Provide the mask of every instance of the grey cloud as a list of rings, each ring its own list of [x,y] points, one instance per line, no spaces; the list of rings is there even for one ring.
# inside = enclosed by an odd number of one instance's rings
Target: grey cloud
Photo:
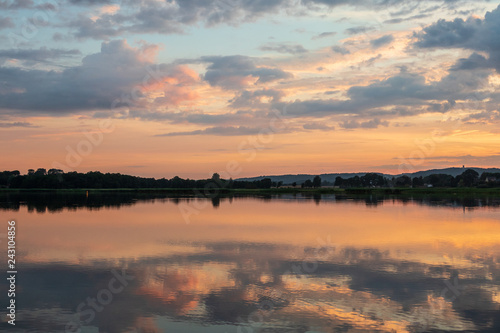
[[[115,114],[115,118],[126,119],[136,119],[148,121],[163,121],[167,120],[176,124],[184,123],[204,125],[208,125],[235,124],[247,122],[255,122],[256,118],[261,115],[256,112],[239,110],[241,111],[227,113],[215,114],[209,114],[201,112],[165,112],[155,111],[157,112],[138,110],[131,110],[128,112]],[[94,118],[105,118],[109,117],[109,113],[105,112],[94,112]]]
[[[302,53],[306,53],[309,51],[302,46],[303,45],[297,44],[291,44],[277,43],[273,43],[271,44],[267,44],[260,47],[260,50],[265,51],[275,51],[281,53],[298,54]]]
[[[127,1],[128,14],[105,15],[94,22],[88,18],[82,17],[77,21],[70,24],[76,29],[75,37],[86,38],[104,39],[115,36],[122,32],[145,33],[159,33],[166,34],[183,32],[186,27],[201,22],[207,26],[211,26],[223,23],[235,24],[252,20],[262,15],[275,12],[291,1],[288,0],[253,1],[241,0],[230,1],[220,0],[189,1],[179,0],[165,2],[141,0],[143,1]],[[72,2],[94,4],[98,2],[93,0],[79,1]]]
[[[59,59],[65,57],[71,57],[82,54],[79,50],[74,49],[70,50],[54,49],[48,49],[45,47],[38,49],[20,49],[0,50],[0,60],[13,59],[20,60],[28,62],[45,62],[51,59]]]
[[[69,0],[69,2],[73,4],[85,6],[92,5],[103,5],[112,3],[115,1],[109,0]]]
[[[376,10],[402,4],[402,0],[378,0],[374,1],[368,0],[302,0],[298,2],[294,0],[269,0],[265,1],[237,0],[179,0],[159,1],[137,0],[139,1],[126,0],[119,4],[125,9],[117,13],[103,16],[94,21],[82,16],[68,24],[74,29],[74,35],[79,38],[109,39],[123,33],[154,33],[167,34],[184,32],[187,27],[198,24],[203,24],[208,27],[220,24],[238,25],[243,22],[253,21],[263,16],[274,14],[285,8],[297,8],[297,13],[312,12],[318,12],[323,10],[319,4],[333,8],[344,5],[352,5]],[[112,1],[84,0],[70,0],[71,4],[87,6],[112,3]],[[362,27],[347,29],[347,33],[354,34],[368,31],[372,28]],[[319,38],[334,35],[328,32],[318,36]]]
[[[0,9],[11,9],[9,10],[16,9],[24,9],[31,8],[34,6],[34,2],[31,0],[15,0],[11,1],[5,0],[7,1],[0,1]]]
[[[27,122],[7,122],[9,123],[4,122],[0,122],[0,128],[4,128],[23,127],[29,127],[27,128],[39,127]]]
[[[115,15],[104,15],[100,18],[95,21],[81,14],[79,17],[70,23],[70,28],[74,28],[76,30],[73,35],[77,38],[90,38],[102,40],[106,40],[110,38],[118,36],[126,30],[118,21]]]
[[[350,51],[344,47],[340,46],[334,46],[331,48],[333,52],[338,53],[343,55],[350,54]]]
[[[328,131],[332,131],[336,128],[333,126],[329,126],[323,123],[315,122],[311,122],[303,125],[303,128],[307,130],[317,130]]]
[[[48,114],[63,114],[81,110],[109,109],[116,100],[120,99],[129,106],[142,105],[144,102],[140,90],[135,90],[147,77],[147,68],[154,64],[143,61],[139,56],[141,51],[128,46],[125,41],[120,40],[102,44],[101,52],[87,56],[82,61],[81,66],[71,67],[59,72],[38,70],[27,70],[11,67],[0,67],[0,107],[4,112],[14,112],[11,110],[25,110],[29,112],[40,112]],[[166,65],[158,65],[156,75],[160,80],[164,77],[171,75],[178,75],[174,67]],[[134,92],[134,99],[130,96]]]
[[[264,89],[262,90],[251,91],[245,90],[240,93],[240,94],[230,101],[230,107],[235,108],[250,108],[255,109],[257,108],[268,107],[270,103],[275,103],[279,102],[284,95],[284,93],[280,91],[272,89]],[[263,102],[263,99],[269,99],[269,102]]]
[[[396,19],[392,19],[386,20],[383,22],[386,24],[398,24],[404,21],[404,19],[400,18],[394,18]]]
[[[4,29],[9,28],[15,27],[14,23],[13,23],[11,18],[5,17],[0,17],[0,30]]]
[[[386,105],[389,100],[391,104],[401,104],[405,105],[419,103],[422,101],[435,100],[446,100],[467,99],[471,91],[481,86],[488,74],[479,72],[474,74],[462,73],[451,73],[438,82],[426,84],[425,77],[409,73],[403,73],[381,81],[376,82],[368,86],[357,86],[351,87],[348,91],[349,97],[353,100],[361,100],[372,103],[379,106]]]
[[[389,34],[376,39],[370,41],[371,46],[374,48],[378,48],[387,44],[393,43],[394,39],[393,35]]]
[[[466,117],[462,120],[466,122],[476,121],[487,122],[496,122],[500,120],[500,113],[497,109],[493,111],[484,111],[477,113],[471,114]]]
[[[485,57],[479,54],[474,52],[469,58],[462,58],[458,60],[456,64],[452,66],[451,70],[474,70],[478,69],[491,68],[492,66],[491,62]]]
[[[423,29],[422,33],[417,33],[416,36],[419,40],[414,44],[418,47],[426,48],[431,47],[465,46],[474,36],[478,28],[481,24],[481,20],[477,19],[469,19],[468,21],[458,18],[453,21],[448,21],[441,19],[437,22]]]
[[[346,34],[353,35],[370,32],[375,30],[375,28],[373,27],[361,26],[357,26],[359,27],[354,27],[346,29],[345,32]]]
[[[417,14],[419,15],[415,15],[405,18],[397,18],[386,20],[385,19],[384,23],[389,24],[398,24],[402,22],[406,22],[412,20],[421,19],[426,18],[430,16],[429,14]]]
[[[201,61],[210,63],[204,76],[205,80],[212,86],[219,86],[226,89],[240,89],[248,85],[248,80],[250,77],[257,78],[257,83],[263,83],[292,78],[294,76],[278,68],[258,67],[257,68],[256,59],[254,58],[243,56],[219,56],[215,57],[202,57]]]
[[[455,100],[465,100],[481,98],[480,96],[473,96],[471,92],[480,87],[488,76],[487,72],[476,71],[478,72],[452,72],[440,81],[427,84],[424,76],[403,72],[387,79],[378,81],[366,86],[353,86],[347,92],[348,100],[338,100],[334,99],[297,101],[289,103],[277,103],[275,107],[280,108],[287,107],[287,113],[294,117],[303,117],[319,115],[358,115],[369,116],[375,112],[381,115],[407,115],[419,112],[446,112],[452,108]],[[384,113],[376,109],[395,105],[399,108]],[[416,111],[409,112],[406,107],[410,107]],[[445,101],[442,105],[434,101]]]
[[[337,33],[338,32],[324,32],[322,33],[317,35],[311,38],[314,39],[312,40],[318,39],[330,37],[334,37]]]
[[[370,129],[374,128],[378,128],[379,126],[383,126],[387,127],[390,123],[387,121],[381,121],[380,119],[376,118],[375,119],[363,122],[361,122],[354,120],[346,121],[340,124],[341,127],[345,129],[365,128]]]
[[[259,128],[253,128],[242,126],[236,127],[230,126],[226,127],[220,126],[212,127],[201,130],[190,131],[180,132],[173,132],[164,134],[156,135],[157,137],[174,136],[204,135],[226,136],[230,136],[251,135],[258,134],[263,129]]]
[[[479,67],[483,67],[489,63],[489,66],[499,71],[500,67],[500,5],[495,10],[486,13],[484,19],[472,18],[465,20],[458,18],[452,21],[440,20],[433,24],[424,28],[421,32],[414,34],[417,39],[414,46],[422,48],[461,48],[468,49],[480,52],[485,52],[489,54],[488,62],[481,60],[478,55],[472,55],[467,62],[462,60],[454,67],[459,68],[467,68],[469,65],[473,70],[480,63]]]

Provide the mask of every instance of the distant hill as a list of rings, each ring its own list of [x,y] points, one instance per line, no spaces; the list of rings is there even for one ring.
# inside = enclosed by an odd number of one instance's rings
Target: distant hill
[[[421,177],[419,176],[425,177],[432,174],[446,174],[455,177],[463,173],[465,170],[470,169],[474,170],[480,174],[478,175],[480,175],[485,172],[494,173],[499,173],[500,169],[498,168],[480,168],[474,167],[458,168],[454,167],[456,168],[434,169],[407,174],[407,173],[404,174],[413,177]]]
[[[435,169],[423,171],[419,171],[414,173],[408,173],[392,175],[390,174],[377,173],[387,178],[398,177],[404,175],[412,177],[425,177],[432,174],[446,174],[451,175],[454,177],[461,174],[468,169],[473,169],[481,175],[483,172],[500,173],[500,168],[487,168],[467,167],[465,168],[453,168]],[[240,178],[236,180],[245,181],[257,181],[265,178],[269,178],[274,182],[283,182],[283,184],[291,184],[294,182],[301,184],[307,180],[311,180],[317,175],[311,174],[299,174],[295,175],[291,174],[285,175],[259,176],[258,177]],[[360,172],[358,173],[336,173],[320,174],[321,180],[333,183],[335,181],[336,177],[349,178],[356,176],[363,176],[369,172]]]
[[[257,177],[244,178],[236,179],[243,181],[256,181],[261,180],[265,178],[270,178],[274,182],[279,182],[281,181],[285,184],[291,184],[294,182],[301,184],[307,180],[312,180],[317,175],[305,174],[301,174],[295,175],[289,174],[287,175],[261,176]],[[342,173],[320,174],[322,181],[335,182],[336,177],[349,178],[357,176],[361,177],[369,172],[362,172],[358,173]],[[388,178],[393,176],[380,173],[376,173]]]

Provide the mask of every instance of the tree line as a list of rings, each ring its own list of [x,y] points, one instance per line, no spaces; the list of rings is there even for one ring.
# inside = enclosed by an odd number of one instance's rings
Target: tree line
[[[361,177],[357,176],[346,179],[339,177],[336,178],[334,185],[342,188],[357,187],[500,187],[500,173],[491,173],[485,172],[481,174],[472,169],[467,169],[462,174],[455,176],[444,174],[432,174],[425,177],[410,177],[406,175],[390,179],[386,178],[379,174],[369,173]]]
[[[47,169],[40,168],[36,170],[30,168],[27,174],[21,175],[19,171],[6,171],[0,172],[0,187],[4,188],[23,189],[77,189],[81,188],[96,189],[108,189],[129,188],[133,189],[144,188],[169,188],[182,189],[205,188],[251,189],[267,189],[273,187],[280,187],[283,182],[273,182],[270,178],[266,178],[256,181],[238,181],[221,179],[217,173],[213,174],[212,178],[199,180],[189,179],[183,179],[177,176],[170,179],[163,178],[159,179],[139,177],[117,173],[102,173],[97,171],[84,173],[74,172],[64,172],[58,169]]]
[[[116,173],[103,173],[96,171],[84,173],[72,172],[64,172],[58,169],[47,169],[40,168],[36,170],[30,168],[27,174],[21,175],[19,171],[6,171],[0,172],[0,188],[27,189],[72,189],[87,188],[91,189],[144,188],[152,189],[171,188],[179,189],[210,188],[216,189],[220,188],[235,189],[261,189],[278,188],[283,186],[283,182],[275,182],[268,178],[252,181],[228,180],[220,178],[219,174],[215,173],[211,178],[198,180],[190,179],[183,179],[177,176],[170,179],[163,178],[159,179],[133,176]],[[476,171],[469,169],[455,177],[444,174],[434,174],[424,177],[410,177],[405,175],[389,179],[380,174],[373,173],[347,178],[337,177],[333,185],[340,188],[387,187],[500,187],[500,173],[484,173],[480,176]],[[292,187],[317,188],[333,184],[321,180],[320,176],[316,176],[311,180],[307,180],[301,184],[293,183]]]

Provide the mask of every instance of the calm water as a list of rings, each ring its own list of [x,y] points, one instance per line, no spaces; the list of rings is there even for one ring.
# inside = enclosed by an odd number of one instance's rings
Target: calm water
[[[309,197],[197,199],[96,196],[67,198],[38,195],[30,198],[2,197],[0,211],[5,229],[8,218],[17,220],[17,326],[8,332],[348,332],[500,332],[500,210],[497,199],[448,200],[440,199],[405,200],[374,198],[349,199],[332,196]],[[7,294],[8,285],[2,278],[0,294]],[[2,310],[2,324],[5,329],[5,310]],[[2,271],[7,269],[2,258]]]

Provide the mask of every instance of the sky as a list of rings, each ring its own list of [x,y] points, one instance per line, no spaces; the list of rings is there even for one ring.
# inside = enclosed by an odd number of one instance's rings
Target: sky
[[[0,121],[1,169],[22,171],[40,168],[85,172],[95,170],[153,177],[206,178],[217,172],[226,178],[299,173],[372,172],[397,173],[456,166],[496,167],[500,166],[500,113],[498,108],[500,80],[500,6],[493,1],[429,0],[410,1],[392,0],[59,0],[0,0]]]

